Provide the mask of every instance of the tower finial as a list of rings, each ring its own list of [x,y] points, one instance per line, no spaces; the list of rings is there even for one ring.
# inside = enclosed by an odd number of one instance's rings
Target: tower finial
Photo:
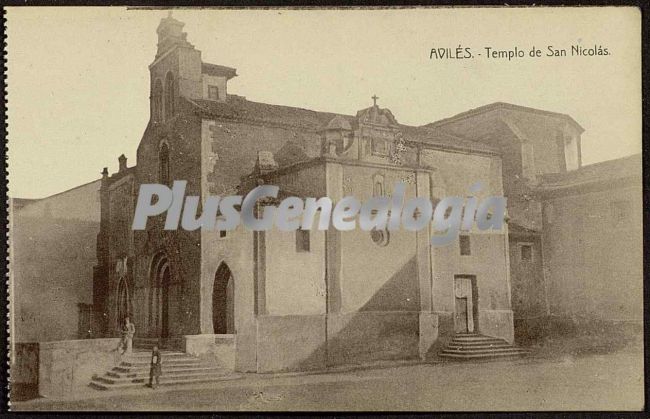
[[[373,100],[373,106],[377,107],[377,99],[379,99],[379,98],[376,94],[371,97]]]

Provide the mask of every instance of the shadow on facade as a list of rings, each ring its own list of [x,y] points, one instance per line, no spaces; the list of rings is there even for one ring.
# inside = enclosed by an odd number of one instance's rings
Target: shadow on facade
[[[354,313],[330,313],[318,316],[317,323],[321,326],[318,335],[314,334],[307,344],[320,340],[320,344],[316,345],[309,355],[289,364],[283,370],[300,370],[315,369],[338,365],[353,364],[383,360],[414,359],[418,357],[419,335],[419,320],[420,298],[416,257],[414,256],[389,278],[365,304]]]

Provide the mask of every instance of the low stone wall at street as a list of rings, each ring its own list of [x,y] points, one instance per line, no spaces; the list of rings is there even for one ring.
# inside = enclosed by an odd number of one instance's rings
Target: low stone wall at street
[[[53,398],[66,398],[73,394],[76,390],[89,384],[93,374],[102,373],[118,364],[120,360],[120,351],[117,350],[120,338],[105,338],[101,339],[69,340],[67,341],[39,342],[38,381],[39,394],[44,397]]]

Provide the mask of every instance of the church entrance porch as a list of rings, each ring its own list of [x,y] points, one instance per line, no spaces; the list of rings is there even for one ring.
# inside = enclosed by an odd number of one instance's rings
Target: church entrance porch
[[[117,312],[118,324],[120,328],[124,325],[125,318],[131,316],[132,311],[132,307],[129,289],[127,281],[125,277],[121,277],[119,281],[118,287],[117,300]]]
[[[454,329],[455,333],[474,333],[478,331],[478,299],[476,283],[476,278],[473,276],[455,276],[454,281],[455,313],[454,316]]]
[[[171,283],[171,269],[169,261],[165,255],[159,253],[154,259],[152,265],[149,291],[148,312],[148,331],[147,336],[150,338],[166,339],[170,337],[170,319]]]

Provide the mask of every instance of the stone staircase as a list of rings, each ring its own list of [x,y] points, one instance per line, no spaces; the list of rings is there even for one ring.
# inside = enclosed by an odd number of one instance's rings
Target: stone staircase
[[[172,350],[175,349],[181,349],[183,344],[182,337],[158,338],[138,337],[133,338],[133,347],[136,349],[140,349],[148,351],[151,351],[153,347],[157,345],[161,350],[166,349]]]
[[[192,356],[182,352],[166,350],[161,350],[162,364],[162,374],[160,378],[160,385],[192,384],[219,381],[227,379],[236,378],[231,369],[226,368],[213,361]],[[121,362],[103,375],[94,375],[89,386],[98,390],[109,390],[139,388],[148,385],[151,355],[151,351],[140,351],[136,349],[132,354],[122,356]]]
[[[521,357],[526,355],[530,352],[517,347],[500,338],[490,337],[475,333],[468,333],[464,334],[456,334],[453,338],[438,355],[443,358],[457,360],[480,360],[499,359],[515,357]]]

